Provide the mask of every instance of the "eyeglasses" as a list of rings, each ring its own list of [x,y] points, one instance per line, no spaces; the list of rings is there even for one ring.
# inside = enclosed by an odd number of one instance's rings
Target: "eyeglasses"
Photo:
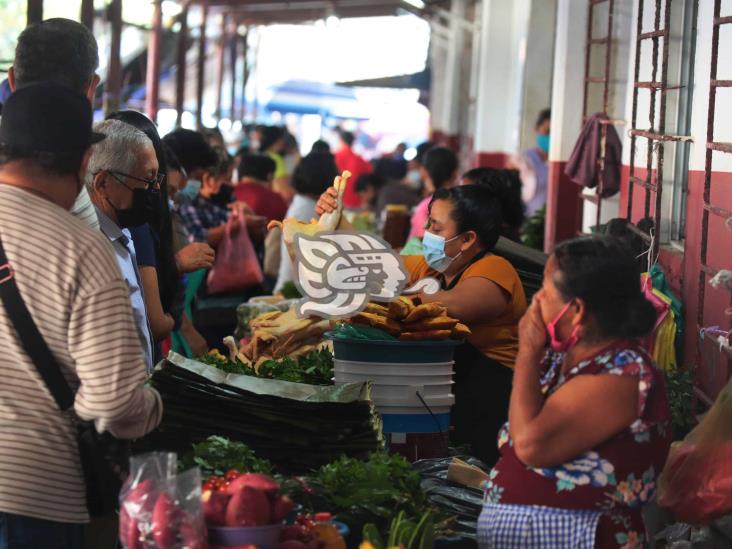
[[[157,174],[155,178],[149,179],[141,178],[134,176],[128,174],[120,171],[108,170],[108,172],[118,180],[124,186],[129,189],[120,178],[120,176],[128,178],[137,181],[142,182],[146,184],[146,190],[156,190],[160,188],[165,179],[165,174]]]

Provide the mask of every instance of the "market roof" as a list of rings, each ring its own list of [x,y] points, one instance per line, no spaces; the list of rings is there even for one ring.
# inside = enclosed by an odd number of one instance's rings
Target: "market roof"
[[[428,14],[433,7],[445,4],[445,0],[281,0],[206,0],[212,11],[229,13],[238,18],[240,22],[256,24],[287,23],[299,23],[321,19],[331,16],[342,18],[398,15],[407,12],[422,16]]]

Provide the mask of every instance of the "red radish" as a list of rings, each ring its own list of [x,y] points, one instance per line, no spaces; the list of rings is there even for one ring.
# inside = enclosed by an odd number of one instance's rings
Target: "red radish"
[[[288,540],[283,542],[279,544],[279,549],[308,549],[308,545],[307,545],[301,541],[295,540]]]
[[[231,496],[222,492],[218,492],[210,490],[202,492],[202,498],[204,516],[207,523],[213,525],[225,525],[226,519],[226,511],[229,500]]]
[[[205,530],[205,526],[195,524],[193,517],[190,514],[186,513],[181,523],[180,531],[182,546],[185,549],[208,549],[207,536]]]
[[[291,499],[286,496],[281,496],[276,499],[273,508],[272,515],[272,522],[276,524],[283,522],[294,508],[295,504]]]
[[[159,549],[174,549],[176,542],[176,535],[181,519],[181,511],[173,499],[169,494],[164,492],[159,497],[154,507],[152,515],[151,529],[155,543],[158,545]]]
[[[128,549],[142,549],[142,544],[140,540],[140,534],[138,522],[135,518],[131,518],[125,507],[121,507],[119,518],[119,535],[121,543]]]
[[[253,473],[247,473],[240,476],[231,482],[227,489],[228,494],[235,494],[244,487],[248,487],[256,489],[268,495],[273,496],[279,491],[279,484],[273,479],[265,475]]]
[[[271,507],[267,496],[262,492],[256,489],[248,487],[245,487],[233,495],[227,506],[226,519],[226,526],[262,526],[268,524],[271,516]]]
[[[153,508],[155,501],[153,494],[154,483],[149,479],[141,482],[130,490],[125,497],[123,505],[127,508],[131,515],[136,515],[142,510],[149,510]]]

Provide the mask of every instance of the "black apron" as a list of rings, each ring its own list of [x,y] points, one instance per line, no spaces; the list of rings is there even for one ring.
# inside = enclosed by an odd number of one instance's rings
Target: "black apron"
[[[497,361],[486,356],[472,344],[467,341],[455,349],[455,368],[454,385],[455,403],[452,409],[451,422],[454,429],[452,433],[452,443],[457,446],[470,445],[470,454],[485,462],[487,466],[492,467],[498,459],[497,436],[503,424],[507,421],[513,374],[512,370]],[[449,290],[454,288],[467,268],[487,254],[483,253],[476,256],[444,289]]]

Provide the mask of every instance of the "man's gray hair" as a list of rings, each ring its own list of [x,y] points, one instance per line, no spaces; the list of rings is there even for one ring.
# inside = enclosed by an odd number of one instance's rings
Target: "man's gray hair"
[[[137,161],[137,155],[142,147],[152,146],[152,142],[144,133],[133,126],[121,121],[112,119],[103,121],[94,127],[94,131],[105,134],[106,138],[92,147],[92,154],[89,161],[85,183],[91,191],[94,177],[100,171],[109,170],[121,172],[128,174],[134,171]]]

